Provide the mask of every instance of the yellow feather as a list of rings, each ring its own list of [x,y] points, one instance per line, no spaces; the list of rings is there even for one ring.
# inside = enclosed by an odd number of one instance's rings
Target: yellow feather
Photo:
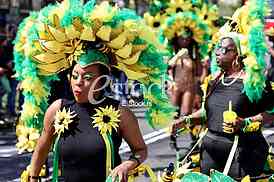
[[[37,114],[42,113],[41,109],[37,106],[33,104],[30,102],[25,102],[22,107],[23,107],[23,111],[21,115],[21,119],[24,121],[26,121],[32,119],[33,119],[33,116],[34,118]]]
[[[140,44],[138,45],[133,45],[132,48],[132,53],[134,54],[140,51],[142,51],[146,49],[147,47],[148,46],[144,44]]]
[[[32,92],[35,98],[38,105],[40,105],[40,104],[44,98],[46,98],[49,94],[44,88],[44,86],[40,80],[38,79],[33,79],[29,77],[23,80],[21,85],[22,89],[26,92]]]
[[[44,24],[40,23],[36,25],[38,31],[39,37],[39,39],[44,40],[54,40],[54,38],[50,33],[46,33],[49,32],[49,28]]]
[[[64,32],[61,31],[57,29],[50,26],[48,26],[49,33],[59,42],[65,42],[69,40]]]
[[[141,53],[142,52],[137,52],[137,53],[132,56],[132,57],[125,59],[121,58],[118,56],[116,56],[117,61],[122,62],[128,65],[132,65],[137,63],[140,55]]]
[[[41,41],[40,39],[40,44],[44,49],[44,50],[48,51],[48,50],[53,52],[56,53],[60,53],[64,51],[65,49],[65,45],[62,43],[55,41]]]
[[[59,28],[60,26],[60,22],[59,18],[57,14],[54,14],[53,17],[53,24],[54,26]]]
[[[79,18],[75,18],[73,21],[73,23],[72,23],[77,31],[81,32],[83,28],[83,26],[80,19]]]
[[[75,29],[73,25],[70,26],[65,29],[65,32],[68,38],[71,39],[79,38],[80,36],[80,32]]]
[[[123,47],[125,45],[127,38],[127,32],[124,32],[122,33],[117,37],[114,39],[110,41],[111,42],[107,44],[108,46],[115,49],[119,49]]]
[[[55,63],[43,65],[42,64],[38,64],[37,67],[39,70],[39,75],[50,75],[55,74],[66,69],[70,67],[70,66],[69,62],[65,59],[61,60]]]
[[[33,56],[34,59],[41,64],[48,64],[55,63],[55,62],[63,60],[66,56],[64,53],[53,54],[45,52],[46,53],[44,53],[37,55]]]
[[[129,79],[137,80],[147,77],[148,75],[142,72],[139,72],[133,71],[127,68],[124,64],[120,63],[118,63],[118,66],[114,66],[117,68],[125,72],[125,73]]]
[[[110,40],[111,28],[110,26],[102,26],[98,31],[96,34],[98,37],[105,41],[109,41]]]
[[[109,8],[110,6],[108,2],[106,1],[103,2],[99,5],[97,5],[91,14],[90,17],[93,21],[95,19],[99,19],[103,22],[110,21],[117,11],[117,8],[115,7],[111,9]]]
[[[132,44],[128,44],[126,45],[120,49],[115,52],[115,54],[123,58],[128,58],[132,52]]]
[[[81,34],[81,35],[80,39],[83,40],[91,41],[95,41],[96,38],[93,31],[92,27],[90,27],[84,26],[84,28]]]

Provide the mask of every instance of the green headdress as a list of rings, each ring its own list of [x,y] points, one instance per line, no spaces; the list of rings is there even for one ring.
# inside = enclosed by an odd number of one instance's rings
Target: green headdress
[[[101,64],[109,68],[110,61],[106,54],[105,54],[98,50],[93,49],[89,49],[84,53],[79,56],[78,64],[82,67],[86,67],[91,65],[94,64]]]
[[[250,101],[254,102],[260,99],[263,91],[265,87],[265,78],[264,74],[265,66],[264,57],[267,50],[265,42],[264,27],[264,17],[268,11],[266,1],[262,0],[251,0],[247,2],[248,3],[236,11],[232,17],[227,22],[215,35],[215,40],[218,40],[223,37],[228,37],[232,38],[237,45],[240,40],[240,46],[237,46],[241,53],[245,58],[243,61],[245,70],[248,75],[244,81],[244,91],[248,97]],[[214,71],[218,70],[215,57],[214,57],[211,70]]]
[[[204,58],[212,47],[210,40],[211,36],[218,31],[218,27],[216,23],[219,18],[218,9],[216,5],[213,5],[207,2],[209,1],[195,0],[173,0],[169,1],[152,1],[148,12],[144,14],[144,18],[147,24],[152,27],[159,34],[159,38],[162,42],[166,42],[166,37],[168,41],[168,46],[171,51],[172,38],[178,35],[182,35],[190,31],[185,30],[191,30],[193,39],[196,40],[198,39],[200,57]],[[199,31],[199,33],[192,32],[194,29]],[[182,22],[176,21],[174,19],[181,19]],[[175,31],[173,30],[175,27]]]
[[[208,48],[208,44],[210,40],[210,35],[208,32],[208,28],[207,24],[203,23],[203,22],[195,13],[189,12],[181,12],[172,16],[167,19],[165,24],[163,27],[163,36],[167,38],[169,42],[170,45],[171,43],[173,38],[181,36],[190,30],[192,33],[192,37],[197,43],[199,48],[199,52],[202,57],[202,58],[206,56],[207,56],[209,50]]]
[[[143,23],[142,19],[131,10],[114,8],[107,1],[95,6],[95,0],[91,0],[84,4],[82,0],[65,0],[60,3],[43,8],[40,12],[33,14],[23,21],[18,32],[14,50],[16,70],[18,77],[22,82],[23,93],[25,97],[25,100],[18,127],[33,128],[41,131],[43,127],[43,120],[44,114],[48,106],[47,101],[48,93],[50,93],[49,81],[57,79],[56,74],[71,67],[74,62],[84,66],[99,62],[108,65],[109,68],[114,67],[119,69],[125,73],[129,79],[137,80],[144,85],[144,95],[147,106],[146,118],[149,124],[154,128],[166,126],[169,122],[173,120],[175,113],[175,109],[170,102],[162,87],[163,80],[167,71],[167,66],[164,62],[163,58],[164,54],[164,49],[151,29]],[[54,172],[54,179],[57,179],[58,143],[58,138],[54,146],[55,157]],[[18,145],[23,150],[33,151],[28,144],[31,138],[23,138],[24,145]],[[97,49],[85,49],[86,42],[93,43],[99,43],[103,46]],[[21,137],[22,132],[18,132],[18,138]],[[108,59],[110,57],[116,61]]]
[[[81,65],[88,65],[93,63],[89,61],[98,61],[111,67],[117,68],[124,72],[130,80],[137,80],[145,86],[144,92],[145,100],[149,106],[146,115],[147,121],[153,128],[162,127],[169,123],[173,118],[175,109],[170,103],[168,98],[162,90],[161,83],[161,78],[165,77],[167,66],[164,62],[163,58],[164,54],[164,49],[151,29],[143,23],[140,17],[136,15],[133,11],[110,6],[107,1],[95,6],[95,1],[91,0],[85,4],[79,0],[64,0],[63,2],[43,8],[40,12],[33,14],[23,21],[18,32],[14,50],[16,70],[18,77],[22,82],[23,92],[25,96],[25,100],[20,120],[23,125],[32,128],[42,129],[44,112],[48,106],[47,101],[48,94],[50,91],[49,82],[57,78],[57,73],[71,67],[72,63],[76,61]],[[100,49],[84,51],[85,43],[88,42],[94,43],[98,42],[102,45]],[[109,57],[114,58],[115,61],[108,60]],[[106,54],[111,54],[111,56],[106,56]]]

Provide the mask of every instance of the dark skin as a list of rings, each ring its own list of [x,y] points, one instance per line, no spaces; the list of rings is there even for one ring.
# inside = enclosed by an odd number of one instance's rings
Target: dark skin
[[[191,44],[193,40],[191,37],[183,37],[181,36],[177,38],[177,43],[180,48],[188,48]]]
[[[172,103],[180,108],[180,113],[189,114],[192,112],[194,94],[192,90],[186,90],[186,91],[182,93],[179,91],[174,90],[172,96],[171,95]],[[189,82],[194,83],[194,76],[193,78],[194,66],[195,66],[193,62],[190,57],[189,57],[183,56],[185,57],[182,57],[176,62],[181,61],[182,68],[185,73],[184,75],[188,76],[188,78]],[[179,36],[174,40],[175,42],[175,49],[179,49],[186,48],[190,47],[193,40],[191,37],[185,37]],[[173,74],[172,71],[170,74],[174,75]],[[172,65],[175,66],[177,65]]]
[[[232,63],[237,59],[238,59],[238,55],[236,46],[232,40],[233,39],[227,38],[225,38],[221,40],[220,45],[220,49],[217,49],[215,53],[216,55],[217,63],[218,65],[222,70],[224,72],[228,75],[230,75],[236,72],[237,71],[233,69]],[[226,54],[222,53],[221,49],[223,49],[223,48],[227,50]]]
[[[216,53],[218,67],[219,66],[223,72],[218,74],[223,74],[227,77],[233,78],[238,77],[243,80],[245,76],[245,73],[239,74],[241,70],[234,68],[233,63],[237,58],[238,60],[238,54],[237,49],[235,44],[231,38],[224,38],[220,40],[220,48],[216,50],[215,55]],[[224,130],[233,133],[239,131],[243,126],[244,122],[244,118],[237,117],[235,121],[233,122],[225,123],[224,121],[223,126]],[[178,129],[186,127],[186,117],[182,117],[175,121],[175,122],[172,127],[172,133],[174,133],[175,134]],[[200,123],[202,114],[202,110],[201,109],[191,114],[192,122],[192,124],[196,125]],[[257,115],[250,118],[253,121],[262,121],[264,117],[260,114]],[[226,51],[222,51],[222,49],[226,49]]]
[[[31,160],[31,169],[30,176],[38,176],[39,172],[47,157],[50,150],[52,144],[56,136],[54,132],[54,118],[56,113],[61,107],[61,100],[57,100],[51,104],[46,112],[44,120],[44,129],[40,138],[39,139]],[[146,159],[147,155],[147,149],[141,134],[137,119],[131,111],[127,107],[119,106],[120,116],[120,122],[118,130],[119,133],[125,140],[129,145],[131,149],[132,153],[140,156],[140,162],[142,162]],[[71,84],[74,96],[77,103],[84,103],[89,102],[88,97],[92,84],[97,77],[101,76],[100,69],[98,68],[98,64],[93,65],[83,68],[82,69],[77,63],[74,68],[72,73]],[[130,160],[126,160],[112,170],[110,175],[113,176],[113,179],[117,178],[119,182],[123,182],[127,181],[127,175],[130,170],[134,169],[138,165],[137,161]],[[100,87],[101,82],[96,82],[99,84],[95,86],[95,89]],[[31,182],[36,182],[36,179],[31,179]]]

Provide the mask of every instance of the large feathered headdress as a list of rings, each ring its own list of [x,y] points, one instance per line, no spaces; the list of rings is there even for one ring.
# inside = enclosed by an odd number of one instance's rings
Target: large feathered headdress
[[[44,112],[48,106],[47,102],[47,98],[50,91],[49,82],[53,80],[57,79],[57,73],[70,68],[73,62],[79,62],[79,58],[84,54],[83,50],[86,42],[99,42],[101,46],[97,49],[96,54],[108,52],[115,61],[110,62],[108,66],[117,68],[124,72],[129,79],[137,80],[145,86],[144,91],[145,100],[149,107],[146,113],[146,117],[149,123],[153,127],[158,127],[164,125],[173,119],[175,109],[171,105],[168,98],[162,89],[161,85],[163,81],[167,66],[163,60],[162,47],[153,32],[133,11],[125,9],[119,9],[110,5],[106,2],[96,5],[94,0],[90,0],[85,4],[79,0],[65,0],[60,3],[43,8],[39,13],[33,13],[21,23],[15,42],[15,47],[14,51],[15,59],[15,66],[17,78],[22,81],[23,92],[25,99],[21,115],[20,122],[29,128],[33,128],[42,129]],[[88,52],[92,56],[95,52]]]
[[[243,59],[244,66],[247,76],[244,82],[244,91],[248,97],[250,101],[256,101],[260,99],[265,85],[265,75],[264,77],[265,64],[264,57],[267,50],[265,42],[264,25],[264,16],[269,12],[268,10],[267,3],[263,0],[249,0],[246,4],[237,10],[233,15],[219,31],[219,32],[214,35],[215,36],[214,40],[218,40],[222,37],[231,37],[236,36],[240,41],[240,47]],[[219,69],[216,65],[216,59],[213,59],[212,66],[212,73]],[[233,36],[231,36],[232,34],[233,31]]]
[[[173,0],[169,1],[163,0],[154,0],[150,5],[149,11],[143,15],[146,22],[149,26],[153,27],[156,32],[159,32],[160,38],[163,42],[167,37],[168,46],[171,47],[172,42],[171,40],[175,37],[185,33],[189,30],[192,32],[192,38],[197,42],[199,51],[200,57],[205,57],[208,53],[211,45],[210,42],[210,38],[213,34],[217,32],[218,28],[217,21],[219,19],[218,10],[217,6],[211,4],[206,1],[186,0]]]

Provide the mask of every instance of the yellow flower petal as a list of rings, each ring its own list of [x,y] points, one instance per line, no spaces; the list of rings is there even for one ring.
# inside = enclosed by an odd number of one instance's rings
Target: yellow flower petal
[[[97,111],[96,112],[91,118],[93,119],[92,123],[94,128],[98,128],[99,132],[102,134],[108,133],[106,132],[112,133],[112,129],[113,129],[117,131],[117,129],[119,126],[118,122],[119,123],[120,122],[119,117],[120,117],[119,110],[115,110],[115,108],[111,106],[106,106],[105,108],[99,107],[98,109],[94,109]],[[105,116],[109,117],[109,121],[107,122],[104,121],[104,116]]]

